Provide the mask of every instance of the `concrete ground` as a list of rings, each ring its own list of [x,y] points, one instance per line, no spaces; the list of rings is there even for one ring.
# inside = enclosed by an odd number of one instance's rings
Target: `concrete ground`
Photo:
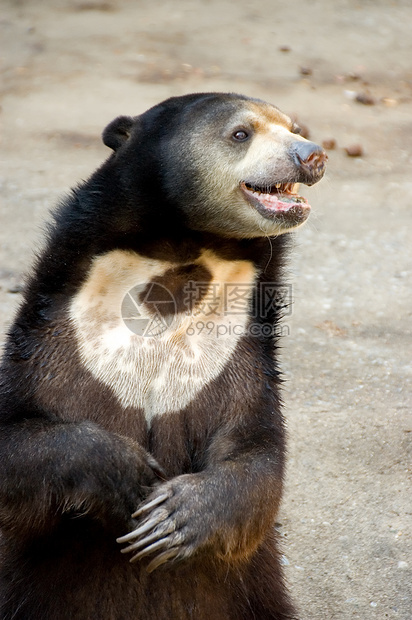
[[[109,153],[100,140],[101,129],[118,114],[135,115],[168,96],[206,90],[235,91],[271,101],[309,127],[313,141],[335,140],[325,180],[306,192],[314,209],[309,223],[297,233],[290,269],[294,300],[292,315],[285,320],[289,334],[283,340],[282,360],[287,380],[284,396],[289,429],[289,463],[285,496],[277,527],[283,539],[285,571],[303,620],[395,619],[412,620],[411,384],[412,380],[412,240],[410,231],[412,207],[412,5],[410,0],[335,0],[281,1],[150,0],[3,0],[0,12],[2,110],[0,269],[0,320],[6,329],[18,303],[21,280],[41,239],[46,214],[63,192],[90,174]],[[361,157],[348,157],[345,147],[362,146]]]

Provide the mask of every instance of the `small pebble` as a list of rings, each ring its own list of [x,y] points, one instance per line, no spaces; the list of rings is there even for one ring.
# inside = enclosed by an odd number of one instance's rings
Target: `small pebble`
[[[407,569],[408,567],[408,563],[405,561],[399,561],[398,564],[398,569]]]
[[[358,81],[361,79],[361,75],[355,72],[349,72],[346,76],[347,79],[353,81]]]
[[[327,138],[329,139],[324,139],[322,142],[322,147],[327,150],[332,150],[336,148],[337,144],[335,139],[333,138]]]
[[[279,51],[286,53],[291,51],[291,48],[290,47],[286,45],[283,45],[279,47]]]
[[[353,144],[346,147],[345,148],[346,154],[350,157],[359,157],[363,155],[363,149],[361,145],[359,144]]]
[[[344,90],[344,95],[347,99],[354,100],[356,99],[357,95],[356,91],[350,90]]]
[[[376,101],[372,96],[367,93],[357,93],[355,99],[355,101],[364,105],[375,105]]]
[[[399,101],[393,98],[383,97],[381,100],[384,105],[388,107],[393,107],[397,105]]]
[[[24,289],[24,285],[22,284],[17,284],[13,286],[10,286],[7,290],[7,292],[13,294],[17,294],[22,293]]]
[[[306,66],[301,66],[300,69],[300,74],[303,75],[312,75],[313,72],[311,68]]]

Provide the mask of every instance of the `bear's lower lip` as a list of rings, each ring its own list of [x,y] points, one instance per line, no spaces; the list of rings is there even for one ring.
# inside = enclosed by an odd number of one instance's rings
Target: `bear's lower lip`
[[[293,220],[294,226],[306,220],[309,215],[311,207],[305,198],[300,196],[292,191],[294,184],[290,183],[279,183],[269,188],[269,192],[265,192],[247,182],[241,182],[240,187],[248,202],[264,217],[270,219],[278,218],[282,215],[282,219],[289,219],[289,217]]]

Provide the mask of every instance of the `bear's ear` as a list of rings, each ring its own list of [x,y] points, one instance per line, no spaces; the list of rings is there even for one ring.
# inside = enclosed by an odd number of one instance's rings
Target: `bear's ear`
[[[103,131],[102,137],[104,144],[115,151],[127,141],[130,136],[131,130],[134,124],[135,120],[134,118],[126,116],[119,116],[110,123]]]

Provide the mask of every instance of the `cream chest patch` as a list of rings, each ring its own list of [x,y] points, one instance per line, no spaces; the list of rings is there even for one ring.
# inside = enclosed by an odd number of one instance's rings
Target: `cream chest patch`
[[[69,313],[74,327],[82,362],[95,378],[111,388],[123,406],[143,409],[149,425],[153,416],[180,410],[189,404],[204,387],[221,373],[246,329],[256,272],[254,265],[246,261],[226,261],[207,249],[197,259],[186,265],[151,259],[132,252],[116,250],[95,259],[86,281],[71,303]]]

